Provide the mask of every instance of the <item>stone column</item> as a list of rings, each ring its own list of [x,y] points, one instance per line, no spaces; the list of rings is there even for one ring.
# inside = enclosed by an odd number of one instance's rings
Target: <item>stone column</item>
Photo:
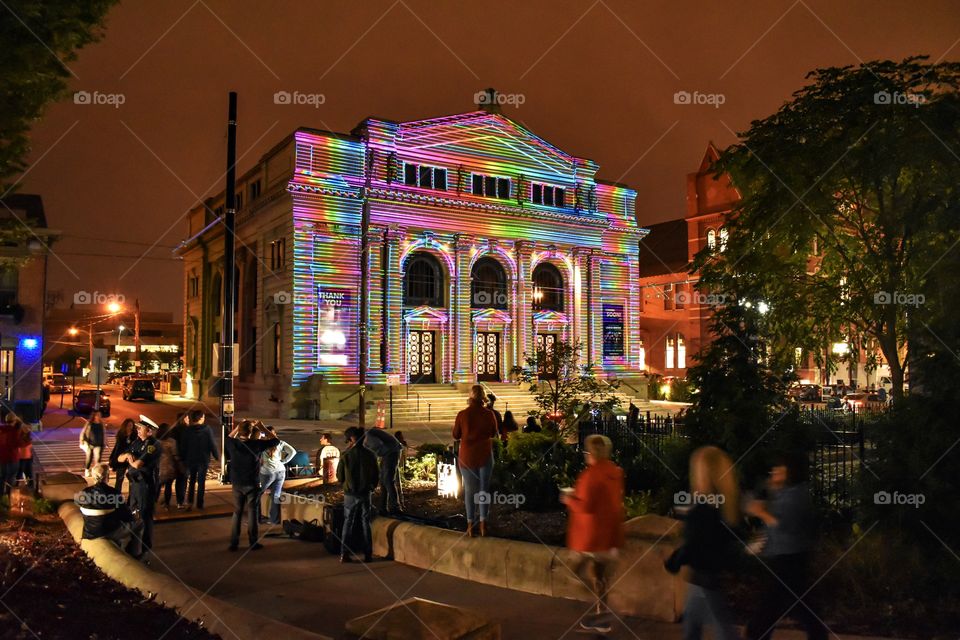
[[[602,364],[602,312],[601,265],[602,257],[599,251],[590,250],[587,259],[588,268],[587,273],[587,286],[589,290],[589,295],[586,299],[589,305],[585,312],[586,316],[588,352],[589,363]]]
[[[514,341],[514,360],[521,366],[526,366],[524,354],[532,354],[534,342],[532,312],[532,295],[533,291],[532,274],[532,256],[535,246],[533,242],[525,241],[517,241],[514,246],[515,258],[517,266],[516,297],[516,304],[512,310],[515,340]]]
[[[453,364],[453,383],[472,383],[476,380],[473,362],[472,324],[470,295],[471,291],[470,269],[472,237],[462,234],[454,235],[453,248],[456,273],[450,276],[455,278],[452,288],[453,295],[450,304],[450,315],[453,325],[451,334],[454,357]]]
[[[407,370],[402,361],[402,280],[403,276],[400,264],[401,249],[400,244],[405,232],[396,226],[391,226],[385,231],[383,250],[385,254],[387,288],[383,292],[383,303],[386,314],[383,339],[387,343],[386,358],[386,373],[391,374],[399,374]]]
[[[385,333],[384,328],[384,304],[383,259],[385,228],[381,227],[371,227],[368,239],[369,252],[368,256],[369,292],[368,307],[369,311],[367,368],[368,384],[383,384],[385,380],[383,366],[383,358],[385,351],[381,346],[384,342]]]

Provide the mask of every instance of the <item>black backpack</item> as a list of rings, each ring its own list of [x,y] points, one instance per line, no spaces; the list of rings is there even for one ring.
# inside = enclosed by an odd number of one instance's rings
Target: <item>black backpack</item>
[[[293,519],[283,521],[282,526],[283,530],[289,537],[301,540],[307,542],[323,542],[326,536],[324,528],[317,523],[319,522],[315,519],[308,522]]]

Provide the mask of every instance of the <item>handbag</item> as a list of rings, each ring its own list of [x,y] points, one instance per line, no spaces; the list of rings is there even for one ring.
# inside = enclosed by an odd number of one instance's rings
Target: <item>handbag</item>
[[[307,542],[323,542],[326,535],[325,529],[319,525],[316,519],[309,521],[301,521],[294,519],[283,521],[282,526],[283,530],[289,537],[301,540]]]

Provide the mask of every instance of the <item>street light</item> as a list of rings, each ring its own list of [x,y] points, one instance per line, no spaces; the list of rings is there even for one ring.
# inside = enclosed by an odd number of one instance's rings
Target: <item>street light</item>
[[[115,302],[110,302],[107,306],[107,310],[112,314],[119,313],[123,308],[119,303]]]

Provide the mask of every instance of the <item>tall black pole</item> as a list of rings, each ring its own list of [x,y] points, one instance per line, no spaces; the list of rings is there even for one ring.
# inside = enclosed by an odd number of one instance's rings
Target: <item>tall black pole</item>
[[[225,447],[226,435],[233,431],[234,413],[234,398],[233,383],[234,355],[233,351],[234,339],[235,281],[235,181],[237,113],[237,92],[229,92],[227,143],[227,159],[224,228],[224,260],[222,325],[220,350],[221,400],[221,480],[226,481],[222,471],[226,469],[226,458]]]

